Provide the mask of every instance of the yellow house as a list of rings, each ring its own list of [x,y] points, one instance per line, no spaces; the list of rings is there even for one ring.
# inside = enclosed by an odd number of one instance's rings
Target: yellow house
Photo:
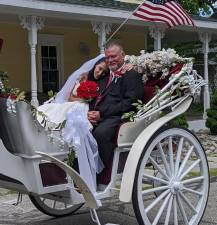
[[[49,0],[0,0],[0,36],[4,41],[0,56],[0,70],[7,71],[9,75],[12,86],[18,87],[23,90],[31,91],[31,101],[33,105],[38,105],[38,93],[46,93],[51,89],[55,91],[59,90],[69,75],[85,61],[103,52],[103,44],[105,41],[123,21],[129,18],[128,21],[114,37],[114,39],[121,41],[125,49],[127,54],[138,54],[141,49],[147,49],[148,43],[153,43],[154,49],[161,49],[161,45],[173,43],[186,42],[190,40],[201,40],[204,46],[204,76],[208,81],[208,63],[207,59],[209,48],[209,43],[211,39],[216,39],[217,35],[217,21],[197,17],[193,19],[197,28],[186,26],[179,26],[169,30],[164,24],[160,23],[145,22],[133,16],[130,16],[142,1],[140,0],[124,0],[120,1],[116,0]],[[205,102],[205,109],[209,107],[209,90],[207,85],[204,92]]]

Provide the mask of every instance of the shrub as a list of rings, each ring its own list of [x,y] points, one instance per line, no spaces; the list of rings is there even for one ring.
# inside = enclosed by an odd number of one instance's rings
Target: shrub
[[[210,130],[211,134],[216,135],[217,135],[217,90],[215,90],[213,95],[211,99],[211,105],[210,109],[207,110],[207,115],[208,117],[206,121],[206,126],[211,129]]]
[[[174,126],[177,127],[178,126],[179,127],[188,128],[188,125],[185,115],[183,115],[185,114],[181,115],[170,121],[169,124],[170,126]]]

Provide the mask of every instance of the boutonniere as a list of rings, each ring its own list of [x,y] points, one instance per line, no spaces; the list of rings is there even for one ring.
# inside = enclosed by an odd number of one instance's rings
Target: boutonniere
[[[123,75],[124,74],[121,70],[119,71],[115,71],[114,74],[114,80],[116,84],[119,78],[120,79]]]

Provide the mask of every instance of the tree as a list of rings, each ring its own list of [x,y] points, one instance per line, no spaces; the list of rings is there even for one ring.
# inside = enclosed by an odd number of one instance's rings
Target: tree
[[[205,12],[209,12],[210,9],[212,9],[214,13],[215,11],[216,13],[217,9],[213,6],[216,1],[217,0],[179,0],[179,2],[183,7],[183,8],[191,14],[195,15],[199,15],[199,9],[203,9]]]

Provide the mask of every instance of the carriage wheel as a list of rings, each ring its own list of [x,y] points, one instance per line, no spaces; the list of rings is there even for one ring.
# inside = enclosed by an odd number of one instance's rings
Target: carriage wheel
[[[209,192],[209,173],[207,160],[204,150],[196,136],[186,129],[180,128],[164,128],[154,134],[153,136],[147,144],[140,158],[137,168],[134,183],[132,199],[135,214],[140,225],[153,225],[162,224],[166,225],[171,224],[177,225],[181,224],[190,225],[197,225],[200,221],[206,208]],[[151,161],[152,166],[149,165]]]
[[[53,195],[55,194],[49,194],[52,195],[51,198],[49,198],[38,196],[29,195],[29,197],[31,201],[38,210],[50,216],[59,217],[70,215],[77,211],[78,210],[85,204],[81,203],[83,204],[74,205],[65,203],[64,202],[60,200],[58,202],[58,196]]]

